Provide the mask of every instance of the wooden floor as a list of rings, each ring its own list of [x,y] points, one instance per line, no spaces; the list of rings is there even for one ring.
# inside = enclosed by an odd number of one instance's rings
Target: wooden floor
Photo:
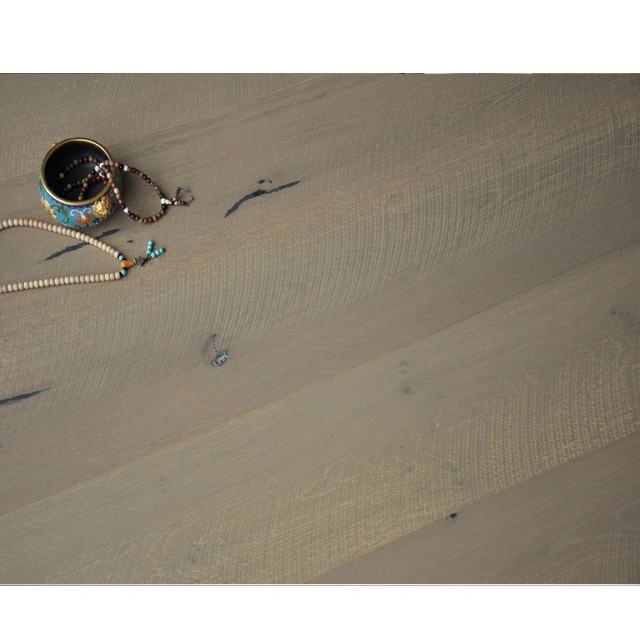
[[[0,304],[0,583],[640,583],[640,75],[277,75],[0,75],[0,220],[24,216],[48,220],[36,194],[40,162],[51,144],[66,137],[87,136],[104,144],[117,159],[145,170],[167,193],[178,185],[191,187],[196,200],[189,208],[174,209],[156,225],[136,225],[120,211],[90,231],[130,257],[143,253],[150,238],[167,253],[120,281],[8,293]],[[0,231],[0,283],[111,271],[114,259],[95,249],[33,228]],[[159,204],[150,188],[127,178],[124,190],[133,210],[151,216]],[[222,367],[211,367],[213,332],[231,356]]]

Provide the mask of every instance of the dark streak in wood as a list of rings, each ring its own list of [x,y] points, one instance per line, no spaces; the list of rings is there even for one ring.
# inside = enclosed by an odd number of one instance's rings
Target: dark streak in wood
[[[59,251],[47,257],[44,261],[51,260],[69,252],[74,251],[85,246],[89,246],[85,243],[81,242],[74,245],[70,245]],[[96,238],[99,239],[112,235],[120,231],[120,229],[114,229],[106,231]]]
[[[272,189],[266,190],[260,188],[245,196],[238,201],[226,212],[225,217],[226,217],[237,210],[243,202],[262,195],[274,193],[293,186],[297,185],[300,181],[295,181]],[[258,182],[260,184],[264,183],[264,179]]]
[[[6,405],[26,399],[48,390],[50,388],[42,389],[27,393],[21,394],[0,400],[0,405]]]

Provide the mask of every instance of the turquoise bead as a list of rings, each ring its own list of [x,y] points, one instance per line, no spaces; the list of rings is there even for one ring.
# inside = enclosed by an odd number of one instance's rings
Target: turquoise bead
[[[166,250],[162,247],[161,247],[157,250],[159,254],[165,253],[163,252]]]
[[[127,274],[127,270],[123,268],[120,272],[122,276],[125,276]]]
[[[123,260],[125,259],[123,255],[121,254],[119,254],[118,259],[119,260]]]

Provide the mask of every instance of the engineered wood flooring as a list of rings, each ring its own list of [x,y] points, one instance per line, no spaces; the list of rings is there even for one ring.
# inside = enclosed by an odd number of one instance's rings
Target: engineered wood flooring
[[[197,200],[153,225],[135,225],[120,212],[89,231],[127,254],[142,253],[149,238],[168,249],[165,255],[120,281],[0,295],[0,580],[4,583],[83,583],[518,582],[638,582],[638,448],[640,396],[640,229],[638,225],[640,146],[640,75],[401,76],[373,75],[0,76],[3,171],[0,175],[1,219],[24,216],[46,219],[35,190],[41,158],[55,139],[84,135],[103,142],[115,157],[143,169],[167,191],[177,184],[191,187]],[[87,246],[76,249],[56,235],[22,228],[0,232],[1,283],[111,270],[111,259]],[[140,183],[124,182],[133,210],[155,209],[156,202]],[[211,367],[213,332],[232,356],[222,368]],[[91,99],[81,103],[71,98],[81,87]]]
[[[638,549],[640,514],[637,473],[640,462],[640,440],[636,433],[614,443],[490,497],[486,500],[415,531],[317,578],[315,582],[332,584],[339,583],[458,583],[614,583],[624,576],[626,580],[637,584],[640,579]],[[549,502],[555,505],[553,517],[549,517]]]

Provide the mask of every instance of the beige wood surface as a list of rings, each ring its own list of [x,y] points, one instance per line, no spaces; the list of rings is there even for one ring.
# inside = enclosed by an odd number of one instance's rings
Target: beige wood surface
[[[229,108],[310,79],[311,75],[289,74],[204,75],[200,74],[113,74],[4,74],[0,79],[0,126],[3,162],[0,168],[0,181],[31,171],[40,166],[43,156],[43,147],[69,137],[91,136],[111,149],[115,144],[132,141]]]
[[[638,458],[630,454],[640,422],[640,179],[640,76],[215,76],[0,76],[2,127],[1,219],[24,216],[46,219],[35,190],[41,158],[54,140],[80,134],[102,141],[118,159],[142,168],[168,192],[177,184],[191,187],[197,200],[153,225],[135,225],[121,211],[90,231],[131,257],[143,252],[149,238],[166,247],[166,254],[118,282],[0,295],[0,582],[302,582],[318,579],[373,581],[636,582],[638,535],[622,532],[609,503],[632,514]],[[0,232],[0,283],[111,270],[113,259],[90,247],[64,252],[70,241],[31,228]],[[436,531],[450,512],[486,518],[500,507],[515,513],[513,527],[485,529],[485,550],[508,549],[494,574],[468,561],[440,536],[428,552],[413,543],[424,531]],[[598,538],[543,566],[522,561],[550,536],[570,536],[577,529]],[[580,491],[570,519],[563,487],[586,481],[594,464],[611,458],[617,470],[594,481],[600,496],[589,502]],[[124,189],[134,211],[154,213],[158,202],[142,185],[127,179]],[[213,332],[232,356],[222,368],[211,367]],[[71,98],[81,84],[100,106],[89,108]],[[530,518],[520,503],[535,495],[538,518]],[[243,201],[259,187],[279,190]],[[115,116],[105,125],[103,96]],[[558,497],[549,490],[547,478],[557,478]],[[132,87],[141,88],[135,102],[126,103]]]
[[[636,583],[640,582],[640,510],[638,469],[640,465],[640,437],[637,433],[504,491],[429,525],[317,578],[314,582],[331,584],[340,583],[482,583]],[[555,507],[550,518],[549,504]]]

